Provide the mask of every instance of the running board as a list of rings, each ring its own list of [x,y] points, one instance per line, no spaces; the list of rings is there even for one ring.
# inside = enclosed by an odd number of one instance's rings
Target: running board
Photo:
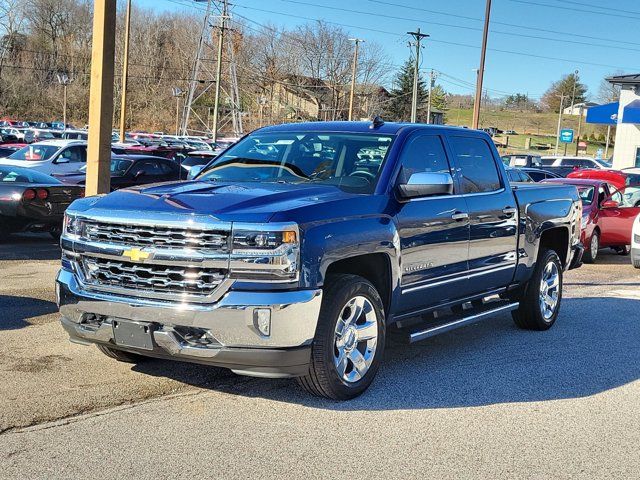
[[[508,312],[516,309],[520,306],[518,302],[503,304],[497,307],[488,309],[475,313],[471,310],[469,316],[457,316],[453,319],[447,322],[431,326],[425,329],[419,330],[409,334],[409,343],[412,343],[441,334],[464,326],[469,325],[504,312]]]

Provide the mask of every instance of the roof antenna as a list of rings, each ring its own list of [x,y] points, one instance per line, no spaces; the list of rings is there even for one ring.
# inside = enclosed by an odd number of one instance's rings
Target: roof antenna
[[[385,122],[383,120],[380,116],[376,115],[372,120],[372,122],[370,126],[369,127],[370,129],[374,129],[378,128],[383,125],[384,125]]]

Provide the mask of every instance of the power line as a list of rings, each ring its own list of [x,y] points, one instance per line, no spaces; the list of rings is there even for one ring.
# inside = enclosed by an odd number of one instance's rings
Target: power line
[[[637,13],[629,11],[623,10],[617,10],[625,13],[612,13],[605,11],[604,12],[593,10],[584,9],[580,9],[572,7],[566,7],[558,5],[553,5],[537,2],[526,0],[509,0],[515,3],[525,4],[563,10],[568,11],[586,13],[591,13],[599,15],[622,18],[629,19],[629,15],[637,15]],[[640,19],[640,16],[632,19]]]
[[[333,6],[325,6],[314,3],[310,3],[297,0],[280,0],[284,2],[316,7],[353,13],[378,17],[383,16],[386,18],[409,21],[421,21],[432,25],[475,31],[482,31],[482,28],[437,22],[431,20],[411,18],[371,12],[341,8]],[[520,32],[516,33],[491,29],[491,33],[517,37],[520,38],[529,38],[561,43],[565,44],[568,43],[593,47],[611,48],[611,45],[582,42],[582,41],[553,38],[537,35],[528,35]],[[617,47],[618,50],[626,50],[640,52],[640,49],[625,47]]]
[[[640,46],[640,43],[626,41],[609,37],[601,37],[576,33],[572,32],[554,30],[531,26],[527,25],[517,24],[492,20],[492,24],[547,33],[564,36],[611,42],[616,44],[616,48],[619,48],[619,44],[625,44],[629,45]],[[482,22],[481,18],[467,16],[418,7],[399,3],[380,0],[367,0],[370,2],[382,5],[404,8],[414,11],[421,11],[438,15],[448,16],[454,18],[458,18],[480,22]],[[580,2],[571,2],[565,1],[562,3],[573,3],[580,4]],[[615,10],[608,7],[598,7],[601,8],[606,8],[610,10]]]
[[[614,69],[627,70],[637,69],[637,67],[625,67],[613,65],[556,57],[537,55],[529,53],[500,49],[492,48],[488,48],[488,50],[496,52],[534,58],[565,62],[574,65],[585,65],[596,66]],[[238,8],[242,8],[285,16],[313,21],[325,21],[326,23],[363,30],[369,30],[384,34],[396,36],[403,36],[396,32],[392,32],[376,29],[372,29],[365,27],[361,27],[317,18],[305,17],[277,11],[254,8],[241,5],[237,5]],[[476,49],[481,48],[477,45],[473,45],[436,39],[431,37],[430,42]],[[315,6],[323,8],[323,5],[309,4]],[[347,10],[352,13],[358,13],[358,11]],[[285,1],[292,1],[290,0],[282,0]],[[302,2],[294,2],[297,3],[304,3]],[[410,20],[415,22],[415,19]]]

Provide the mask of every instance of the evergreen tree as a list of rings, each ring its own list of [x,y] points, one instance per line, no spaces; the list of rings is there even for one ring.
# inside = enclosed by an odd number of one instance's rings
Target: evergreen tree
[[[385,111],[385,117],[391,121],[409,121],[411,116],[412,97],[414,76],[414,62],[408,59],[396,75],[394,82],[395,86],[390,93],[391,97],[388,106]],[[426,102],[428,95],[425,83],[421,78],[418,82],[418,122],[426,121]]]
[[[441,85],[436,85],[432,87],[431,95],[432,93],[432,101],[431,105],[433,110],[437,110],[445,112],[447,108],[447,93]]]
[[[580,80],[578,75],[573,73],[565,76],[560,80],[553,82],[542,98],[542,102],[550,109],[554,112],[559,112],[560,108],[561,95],[564,95],[564,99],[563,108],[570,107],[575,84],[575,91],[574,104],[584,102],[586,98],[587,87]]]

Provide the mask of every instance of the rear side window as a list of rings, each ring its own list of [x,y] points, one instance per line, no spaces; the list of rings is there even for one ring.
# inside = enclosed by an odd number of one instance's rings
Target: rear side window
[[[479,193],[496,191],[501,188],[500,176],[491,151],[487,143],[483,139],[470,137],[450,136],[449,140],[454,151],[456,167],[459,174],[462,193]]]
[[[406,146],[403,148],[401,161],[403,181],[408,181],[412,174],[417,173],[429,172],[440,173],[451,173],[450,167],[441,138],[436,135],[421,135],[411,138]]]

